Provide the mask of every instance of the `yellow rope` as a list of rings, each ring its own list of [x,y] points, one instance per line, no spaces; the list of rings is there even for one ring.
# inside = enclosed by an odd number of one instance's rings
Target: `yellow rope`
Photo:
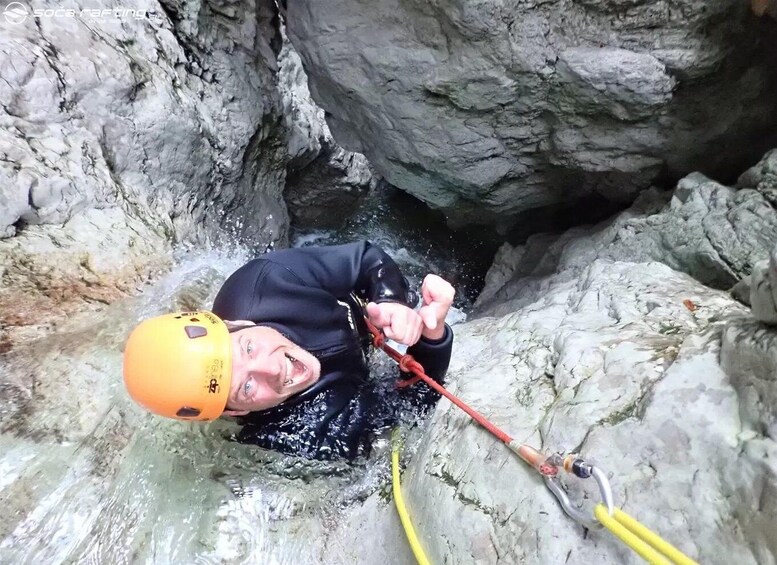
[[[403,499],[401,491],[399,464],[399,455],[400,445],[398,429],[395,429],[392,435],[392,452],[391,456],[392,464],[392,486],[395,503],[400,519],[402,525],[413,553],[419,565],[431,565],[419,541],[412,524]]]
[[[598,504],[594,509],[594,513],[597,519],[614,535],[651,565],[700,565],[626,513],[616,508],[612,517],[603,504]],[[399,452],[401,448],[398,429],[392,435],[392,486],[395,503],[402,525],[412,551],[419,565],[430,565],[412,524],[401,492],[399,461]]]
[[[665,565],[670,563],[676,565],[698,565],[698,563],[687,556],[630,516],[619,509],[615,509],[613,517],[609,515],[606,507],[602,504],[598,504],[594,509],[595,517],[612,533],[649,563],[653,565]]]

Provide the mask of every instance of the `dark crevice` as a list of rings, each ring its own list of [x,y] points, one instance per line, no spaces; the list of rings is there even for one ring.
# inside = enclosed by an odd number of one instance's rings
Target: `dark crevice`
[[[58,65],[59,59],[59,53],[52,43],[44,36],[39,18],[34,18],[42,43],[42,49],[46,57],[46,60],[51,68],[55,73],[57,77],[57,89],[60,97],[59,108],[60,112],[66,113],[73,109],[75,102],[69,99],[68,101],[65,77]]]
[[[628,208],[630,204],[619,203],[594,194],[577,200],[572,203],[561,203],[524,211],[517,216],[512,229],[506,234],[505,239],[512,245],[517,245],[525,243],[529,236],[539,233],[561,233],[578,226],[595,224],[605,220]]]
[[[437,273],[452,283],[457,290],[457,307],[468,309],[483,288],[485,275],[499,246],[503,242],[478,225],[458,230],[451,230],[444,214],[431,208],[415,197],[385,182],[361,201],[355,213],[346,220],[343,227],[337,230],[332,243],[344,243],[355,238],[374,238],[379,233],[391,234],[391,239],[401,243],[416,257],[433,259],[441,270]],[[292,237],[306,230],[305,225],[292,224]],[[421,278],[427,273],[414,270],[411,265],[406,268],[413,277]]]
[[[162,10],[168,18],[173,24],[179,23],[182,19],[174,8],[173,6],[168,6],[165,1],[160,0],[159,4]]]
[[[20,217],[17,221],[12,224],[13,227],[15,231],[15,235],[18,235],[29,225],[28,222],[21,218]]]
[[[144,72],[143,68],[134,59],[130,58],[128,59],[129,65],[134,81],[128,95],[129,100],[135,101],[140,91],[145,88],[146,85],[151,79],[150,75]]]
[[[173,6],[167,5],[164,1],[160,1],[160,6],[172,23],[172,32],[179,46],[182,50],[186,59],[186,63],[175,63],[175,66],[183,65],[188,74],[197,75],[196,68],[202,69],[208,67],[203,67],[200,57],[189,41],[180,31],[178,27],[182,20],[182,18],[178,13]],[[206,52],[205,55],[211,54]]]

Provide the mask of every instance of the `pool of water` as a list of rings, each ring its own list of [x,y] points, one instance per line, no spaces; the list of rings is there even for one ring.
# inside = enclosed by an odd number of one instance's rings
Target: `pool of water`
[[[364,197],[355,213],[344,221],[341,227],[331,230],[308,229],[292,226],[291,233],[291,246],[324,245],[346,243],[357,240],[366,239],[380,246],[394,258],[414,285],[420,285],[424,275],[431,272],[441,276],[452,283],[457,289],[455,305],[460,311],[468,311],[483,286],[483,280],[500,242],[490,238],[481,228],[456,233],[447,227],[443,216],[416,199],[392,187],[387,187],[383,190],[376,190]]]

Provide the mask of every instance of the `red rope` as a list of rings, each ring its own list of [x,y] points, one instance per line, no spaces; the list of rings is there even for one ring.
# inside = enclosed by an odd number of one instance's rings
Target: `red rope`
[[[507,445],[514,440],[506,433],[488,420],[482,415],[451,393],[441,385],[425,374],[422,365],[415,360],[412,355],[403,355],[385,343],[385,338],[380,332],[366,317],[365,319],[368,327],[373,336],[373,343],[376,348],[380,348],[399,364],[401,370],[415,375],[412,379],[401,380],[396,384],[400,389],[412,385],[420,380],[449,400],[465,412],[484,428]]]

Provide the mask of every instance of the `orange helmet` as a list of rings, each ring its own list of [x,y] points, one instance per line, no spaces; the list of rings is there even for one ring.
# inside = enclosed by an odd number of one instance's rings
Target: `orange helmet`
[[[230,389],[232,346],[227,326],[222,320],[211,312],[201,311],[168,314],[146,320],[133,330],[126,345],[124,353],[124,379],[127,390],[133,399],[150,411],[163,416],[185,420],[213,420],[221,415],[226,405]]]

